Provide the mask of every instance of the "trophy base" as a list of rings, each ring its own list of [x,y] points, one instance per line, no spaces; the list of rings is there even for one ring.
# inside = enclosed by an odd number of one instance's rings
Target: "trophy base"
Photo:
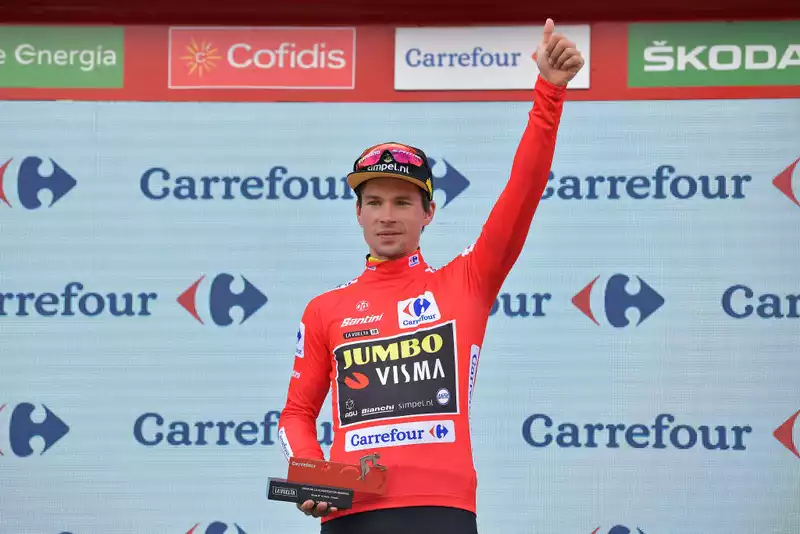
[[[268,499],[287,502],[300,503],[310,500],[317,502],[327,502],[330,506],[342,509],[351,508],[354,494],[354,489],[312,484],[290,482],[285,479],[277,478],[269,478]]]

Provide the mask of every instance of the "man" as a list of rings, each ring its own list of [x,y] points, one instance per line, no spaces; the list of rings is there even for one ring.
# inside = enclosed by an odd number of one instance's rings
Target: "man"
[[[585,62],[572,41],[554,33],[554,21],[547,19],[535,57],[539,69],[529,121],[515,156],[509,181],[474,244],[438,271],[427,265],[419,248],[420,234],[434,216],[432,174],[423,150],[390,142],[369,148],[357,159],[347,181],[357,194],[356,213],[369,249],[365,270],[354,280],[313,298],[304,310],[298,335],[293,374],[279,424],[280,442],[287,457],[324,459],[317,439],[316,418],[331,386],[335,437],[329,460],[357,465],[362,457],[379,452],[380,464],[387,468],[385,496],[356,495],[351,509],[342,510],[309,501],[297,506],[308,515],[322,518],[321,533],[422,533],[476,534],[476,477],[472,459],[469,414],[479,354],[490,309],[504,281],[521,252],[550,171],[566,87]]]

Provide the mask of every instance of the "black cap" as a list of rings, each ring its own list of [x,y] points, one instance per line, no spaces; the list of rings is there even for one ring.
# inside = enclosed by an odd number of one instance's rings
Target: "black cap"
[[[393,142],[389,142],[375,145],[363,151],[353,164],[353,170],[347,177],[348,184],[353,189],[364,182],[373,178],[384,177],[390,177],[402,179],[412,183],[423,189],[428,195],[429,199],[433,200],[432,172],[425,153],[420,149],[409,145]],[[410,152],[421,160],[421,165],[415,165],[410,162],[398,162],[392,152]],[[381,151],[364,161],[365,157],[377,150]]]

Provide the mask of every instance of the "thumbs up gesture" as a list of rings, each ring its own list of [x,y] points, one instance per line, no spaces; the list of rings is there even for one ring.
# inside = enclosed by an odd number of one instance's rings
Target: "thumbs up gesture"
[[[553,20],[548,18],[545,23],[542,34],[542,38],[533,57],[537,63],[540,74],[543,78],[555,85],[564,86],[571,80],[584,65],[584,60],[581,54],[576,48],[576,44],[562,35],[554,33],[555,26]]]

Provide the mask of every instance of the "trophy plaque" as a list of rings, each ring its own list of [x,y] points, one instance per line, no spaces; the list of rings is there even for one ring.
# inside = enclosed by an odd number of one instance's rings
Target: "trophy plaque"
[[[359,465],[346,464],[315,459],[290,458],[287,478],[269,478],[268,499],[289,502],[300,503],[310,500],[317,502],[327,502],[330,506],[342,509],[351,508],[355,493],[382,495],[385,491],[387,468],[377,462],[380,457],[378,452],[361,457]]]

